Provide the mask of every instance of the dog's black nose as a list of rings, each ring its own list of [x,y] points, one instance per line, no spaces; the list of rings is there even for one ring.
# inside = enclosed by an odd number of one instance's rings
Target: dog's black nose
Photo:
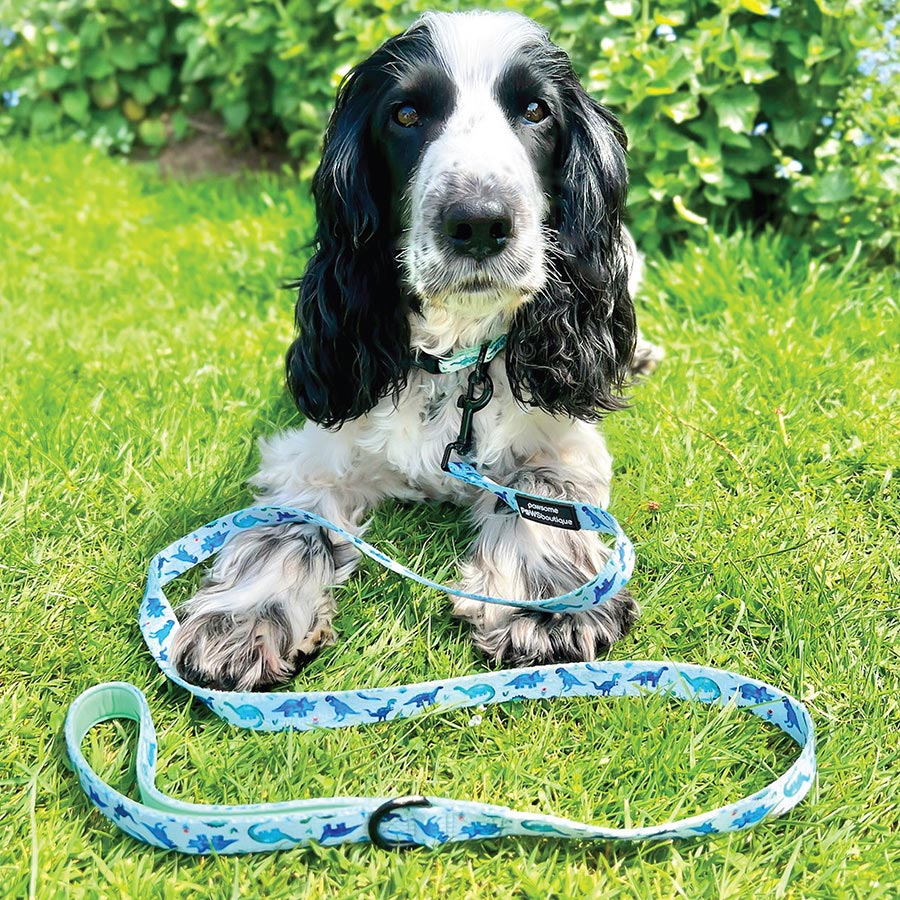
[[[445,208],[441,219],[444,232],[450,244],[457,253],[480,260],[502,251],[512,234],[513,228],[513,219],[510,210],[499,201],[467,201],[457,202]]]

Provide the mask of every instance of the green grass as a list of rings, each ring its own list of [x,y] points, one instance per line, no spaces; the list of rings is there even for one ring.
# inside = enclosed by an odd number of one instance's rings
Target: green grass
[[[0,150],[0,598],[3,627],[0,678],[0,891],[11,897],[335,897],[860,898],[897,897],[900,860],[898,773],[900,450],[900,321],[896,277],[818,261],[777,236],[699,239],[669,260],[652,259],[639,311],[646,335],[666,346],[666,363],[634,396],[633,406],[603,425],[616,460],[613,510],[637,544],[639,567],[632,584],[645,616],[611,656],[709,663],[772,681],[806,700],[818,727],[820,776],[811,796],[787,816],[738,837],[641,847],[510,839],[389,855],[360,845],[237,858],[180,858],[133,842],[92,809],[67,767],[60,731],[68,705],[81,690],[102,680],[129,679],[146,691],[160,732],[161,787],[185,799],[244,802],[336,793],[382,795],[420,792],[482,799],[613,824],[644,823],[730,801],[763,785],[795,758],[791,743],[747,715],[666,702],[584,700],[490,707],[475,727],[467,710],[352,731],[268,735],[243,732],[220,723],[162,678],[143,645],[134,620],[148,559],[164,543],[249,500],[244,481],[255,470],[255,439],[297,420],[281,389],[281,358],[291,333],[292,298],[277,285],[301,270],[312,219],[304,187],[271,176],[180,184],[79,148],[15,144]],[[442,597],[367,564],[340,592],[339,641],[296,679],[296,688],[377,685],[479,671],[483,665]],[[370,534],[378,545],[421,570],[449,580],[471,534],[452,507],[388,505],[378,511]],[[115,784],[132,789],[127,759],[134,733],[111,723],[90,733],[87,754]]]

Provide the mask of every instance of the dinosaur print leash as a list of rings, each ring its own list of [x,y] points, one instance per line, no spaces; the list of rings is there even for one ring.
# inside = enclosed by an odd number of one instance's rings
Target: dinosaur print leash
[[[71,763],[91,803],[118,827],[141,842],[190,854],[234,854],[286,849],[314,841],[324,845],[371,841],[380,847],[435,846],[451,842],[516,835],[614,841],[668,840],[744,830],[795,807],[810,790],[816,770],[813,721],[803,703],[772,685],[715,668],[664,661],[630,661],[571,663],[490,672],[409,685],[326,692],[228,692],[205,689],[184,681],[169,660],[179,623],[162,587],[219,551],[230,538],[246,529],[291,522],[314,524],[339,534],[381,565],[420,583],[459,596],[528,609],[568,613],[601,605],[623,589],[635,562],[632,544],[612,516],[599,507],[516,492],[488,479],[466,462],[449,462],[448,474],[494,494],[522,517],[548,526],[598,531],[613,538],[609,562],[592,580],[567,594],[545,600],[500,599],[462,592],[414,573],[349,532],[313,513],[286,507],[251,507],[216,520],[175,542],[153,558],[138,618],[143,637],[163,673],[228,722],[243,728],[272,731],[348,727],[409,717],[428,711],[559,697],[638,697],[651,693],[679,700],[740,707],[786,734],[801,748],[796,761],[778,778],[750,796],[700,815],[640,828],[612,828],[503,806],[438,797],[338,797],[243,805],[196,804],[171,798],[156,787],[157,743],[149,707],[141,690],[125,682],[103,683],[84,692],[70,705],[64,734]],[[81,749],[85,736],[97,723],[116,718],[134,720],[139,727],[135,767],[141,802],[121,794],[103,780],[89,764]]]

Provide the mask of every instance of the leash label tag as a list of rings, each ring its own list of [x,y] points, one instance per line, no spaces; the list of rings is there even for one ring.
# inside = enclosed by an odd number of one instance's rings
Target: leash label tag
[[[580,530],[580,524],[576,516],[574,505],[543,499],[539,499],[526,495],[516,493],[515,498],[518,504],[519,514],[525,519],[554,527],[572,530]]]

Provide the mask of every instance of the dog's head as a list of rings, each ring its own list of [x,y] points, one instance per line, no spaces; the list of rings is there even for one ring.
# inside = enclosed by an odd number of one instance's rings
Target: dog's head
[[[318,219],[316,250],[300,283],[296,314],[299,336],[287,353],[288,384],[302,413],[327,426],[367,413],[383,396],[403,388],[410,363],[410,316],[439,310],[441,323],[478,322],[509,334],[505,364],[516,399],[554,413],[589,419],[622,405],[619,394],[634,342],[634,313],[628,289],[629,256],[621,223],[627,183],[624,134],[615,117],[583,92],[567,57],[534,22],[513,13],[427,14],[405,33],[391,39],[345,77],[326,132],[322,160],[312,183]]]

